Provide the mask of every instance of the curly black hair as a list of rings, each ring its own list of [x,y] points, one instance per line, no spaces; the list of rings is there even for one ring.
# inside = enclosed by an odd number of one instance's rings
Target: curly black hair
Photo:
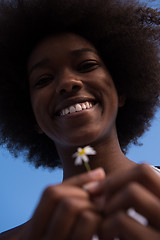
[[[151,119],[152,119],[159,103],[160,87],[160,57],[159,53],[160,33],[160,11],[149,7],[144,3],[134,0],[129,1],[111,0],[14,0],[0,3],[0,91],[0,145],[4,144],[16,157],[22,151],[26,154],[28,160],[38,166],[56,167],[61,165],[54,143],[45,135],[39,135],[35,129],[36,121],[31,107],[27,74],[27,63],[29,55],[39,41],[48,36],[59,33],[66,32],[70,32],[78,34],[89,40],[95,46],[104,62],[112,77],[118,93],[126,96],[126,101],[125,106],[119,109],[117,120],[117,128],[118,136],[121,148],[125,152],[130,143],[138,144],[137,139],[149,128]]]

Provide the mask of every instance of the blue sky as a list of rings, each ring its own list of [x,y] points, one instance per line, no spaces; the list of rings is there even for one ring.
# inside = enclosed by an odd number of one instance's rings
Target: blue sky
[[[23,223],[28,220],[31,216],[36,206],[43,191],[47,186],[51,184],[55,184],[61,182],[62,178],[62,170],[56,170],[52,172],[46,169],[38,168],[40,169],[35,169],[33,166],[26,162],[24,162],[23,156],[15,159],[3,148],[0,148],[0,232],[16,226]],[[131,147],[127,155],[130,159],[135,161],[139,163],[144,162],[154,165],[160,165],[160,111],[158,111],[153,121],[152,126],[149,131],[145,133],[143,137],[140,139],[144,146],[139,147],[135,146]]]

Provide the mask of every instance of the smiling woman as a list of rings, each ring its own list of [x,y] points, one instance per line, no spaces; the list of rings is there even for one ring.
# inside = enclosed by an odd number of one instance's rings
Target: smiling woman
[[[160,179],[155,170],[147,165],[138,165],[125,156],[128,146],[132,143],[137,144],[137,139],[148,129],[159,104],[160,88],[159,44],[160,38],[160,13],[137,1],[97,0],[54,0],[18,1],[14,0],[7,3],[1,3],[0,10],[0,50],[1,54],[0,75],[1,88],[0,93],[0,124],[1,144],[5,144],[12,153],[16,154],[24,149],[28,151],[27,159],[37,166],[45,166],[53,168],[57,166],[63,167],[63,183],[55,186],[50,186],[45,190],[35,211],[30,221],[15,229],[1,234],[1,239],[33,240],[38,239],[71,240],[78,239],[91,240],[95,234],[101,239],[151,239],[160,239]],[[77,157],[76,163],[82,162],[76,153],[77,147],[84,161],[88,161],[88,157],[84,153],[90,149],[90,164],[92,171],[86,174],[83,164],[77,167],[74,163],[73,154]],[[145,226],[139,219],[145,219]]]
[[[75,146],[81,146],[93,142],[102,142],[108,141],[109,131],[115,131],[115,122],[118,105],[118,96],[112,79],[102,60],[96,52],[96,50],[93,45],[83,38],[77,35],[69,33],[71,34],[63,34],[50,37],[45,40],[38,45],[29,58],[28,67],[30,73],[32,68],[32,72],[29,77],[30,87],[31,102],[38,126],[49,138],[53,140],[59,155],[60,156],[65,153],[64,157],[70,158],[70,148],[75,148]],[[44,62],[43,58],[48,60],[40,67],[36,67],[37,63]],[[69,149],[69,154],[65,151]],[[82,110],[81,104],[85,109]],[[69,162],[73,165],[73,161]],[[65,175],[65,168],[64,170],[64,177]]]

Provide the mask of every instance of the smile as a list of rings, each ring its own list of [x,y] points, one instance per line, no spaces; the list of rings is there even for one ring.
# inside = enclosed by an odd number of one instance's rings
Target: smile
[[[88,109],[92,108],[94,104],[90,102],[86,101],[87,102],[79,103],[75,104],[68,107],[64,109],[60,112],[60,116],[64,116],[69,114],[82,111]]]

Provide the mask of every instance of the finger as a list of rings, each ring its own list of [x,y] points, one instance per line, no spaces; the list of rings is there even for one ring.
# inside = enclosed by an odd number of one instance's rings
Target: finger
[[[45,236],[45,240],[52,240],[54,237],[54,240],[62,240],[66,239],[72,229],[75,222],[78,216],[79,215],[86,210],[95,211],[95,207],[94,206],[91,202],[84,200],[73,198],[67,198],[65,199],[64,199],[59,203],[53,216],[51,220]]]
[[[61,185],[53,186],[48,187],[44,192],[36,210],[31,220],[30,227],[30,231],[28,231],[29,238],[30,240],[35,239],[40,239],[40,237],[44,234],[51,219],[53,213],[56,208],[58,203],[62,201],[63,198],[72,197],[83,199],[89,199],[88,193],[81,189],[73,186],[64,186],[62,183]]]
[[[128,171],[124,171],[120,177],[120,173],[116,173],[119,175],[117,179],[115,178],[117,177],[112,178],[111,181],[108,181],[107,188],[108,193],[111,195],[113,194],[122,188],[130,182],[138,182],[146,188],[148,189],[154,194],[160,198],[160,178],[150,166],[146,164],[140,164],[142,165],[138,165],[132,169],[131,169],[127,172]]]
[[[158,229],[160,228],[160,199],[150,192],[145,188],[137,183],[131,183],[125,187],[126,188],[120,191],[116,194],[108,201],[106,202],[104,207],[103,210],[103,214],[109,215],[113,214],[118,211],[124,210],[125,212],[129,207],[133,208],[139,213],[143,216],[146,217],[151,225]]]
[[[106,240],[112,240],[117,237],[120,239],[131,240],[149,240],[153,239],[156,240],[160,239],[160,235],[157,231],[152,228],[148,226],[146,227],[140,224],[128,216],[122,211],[121,211],[114,214],[105,220],[101,226],[100,233],[100,239]]]
[[[125,169],[121,171],[118,171],[101,181],[94,185],[91,184],[91,186],[89,185],[85,188],[89,193],[93,195],[97,194],[101,194],[105,192],[105,194],[108,198],[121,189],[122,189],[130,182],[138,182],[149,190],[158,197],[160,198],[160,178],[153,169],[149,165],[145,164],[140,164],[142,165],[137,165],[137,166],[126,171]]]
[[[104,179],[106,175],[105,174],[104,170],[101,168],[97,168],[97,169],[90,171],[89,172],[78,175],[75,176],[69,179],[64,181],[63,184],[66,185],[72,185],[81,187],[85,184],[89,182],[96,181],[98,181]]]
[[[104,174],[104,170],[100,168],[87,173],[76,176],[68,180],[64,181],[64,183],[56,186],[51,186],[46,189],[43,194],[39,204],[31,220],[30,229],[30,231],[28,231],[29,239],[40,239],[40,238],[44,233],[46,229],[57,203],[63,198],[68,196],[72,197],[83,198],[88,199],[89,197],[87,192],[82,189],[75,187],[76,186],[80,186],[87,182],[97,180],[104,178],[105,172]]]
[[[83,211],[81,215],[78,218],[78,219],[75,224],[71,235],[69,239],[70,240],[87,240],[91,240],[94,234],[95,235],[97,232],[101,221],[101,217],[99,216],[94,212],[89,211],[87,210],[88,211]]]

